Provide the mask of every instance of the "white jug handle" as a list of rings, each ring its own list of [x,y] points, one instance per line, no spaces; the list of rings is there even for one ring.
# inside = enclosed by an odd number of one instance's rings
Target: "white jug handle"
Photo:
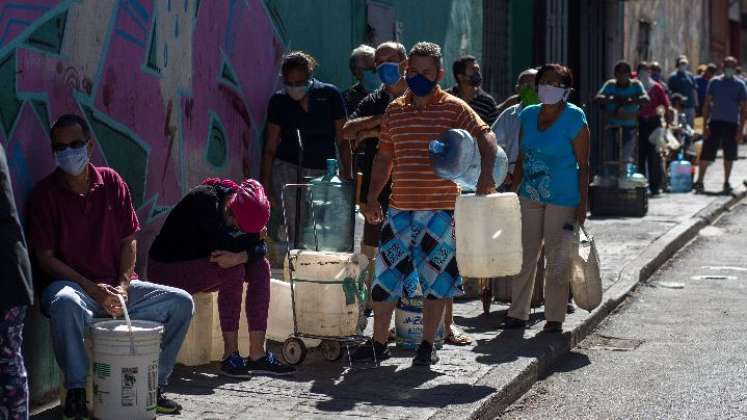
[[[117,295],[123,310],[124,316],[128,327],[130,338],[131,350],[131,354],[135,354],[134,335],[131,321],[123,295]]]

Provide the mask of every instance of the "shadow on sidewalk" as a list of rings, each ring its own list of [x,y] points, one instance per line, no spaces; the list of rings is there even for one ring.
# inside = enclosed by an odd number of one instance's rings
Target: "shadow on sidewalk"
[[[499,325],[506,315],[508,307],[485,314],[483,313],[478,316],[472,317],[466,317],[453,315],[454,323],[464,330],[468,334],[476,334],[489,333],[499,331]],[[528,321],[528,325],[531,326],[544,320],[544,312],[533,310]]]
[[[502,330],[495,338],[488,340],[479,340],[472,352],[481,354],[475,358],[479,363],[491,364],[495,365],[517,361],[521,358],[540,358],[547,353],[569,346],[570,333],[556,334],[516,329],[518,330]],[[536,334],[528,338],[524,336],[528,334]]]
[[[419,388],[445,374],[422,367],[403,367],[388,365],[372,369],[354,371],[343,376],[339,382],[334,378],[323,378],[315,379],[310,390],[313,393],[326,395],[329,399],[315,403],[317,409],[328,412],[341,412],[352,410],[362,403],[372,406],[388,406],[434,408],[442,408],[452,404],[463,404],[477,401],[496,391],[494,387],[482,386],[473,386],[466,384],[441,384]]]

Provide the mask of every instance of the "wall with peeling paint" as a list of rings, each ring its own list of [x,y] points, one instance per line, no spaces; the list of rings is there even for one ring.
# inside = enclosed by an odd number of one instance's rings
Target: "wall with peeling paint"
[[[267,101],[275,87],[279,60],[285,49],[262,0],[197,1],[193,0],[5,0],[0,1],[0,141],[6,148],[18,205],[23,214],[27,197],[34,184],[54,169],[47,133],[50,122],[63,113],[79,113],[91,124],[97,142],[94,163],[114,167],[128,182],[143,229],[139,236],[139,268],[167,212],[187,190],[209,175],[236,178],[258,175],[262,131]],[[54,363],[44,354],[32,362],[32,392],[38,401],[54,384]],[[30,341],[48,345],[48,335],[38,315]]]

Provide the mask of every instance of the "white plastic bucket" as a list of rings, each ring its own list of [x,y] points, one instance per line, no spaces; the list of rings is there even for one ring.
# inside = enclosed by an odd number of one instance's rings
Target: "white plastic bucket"
[[[160,346],[163,327],[160,323],[145,321],[131,321],[132,331],[131,333],[126,320],[111,320],[95,323],[92,328],[94,371],[94,416],[99,419],[114,420],[150,420],[156,418],[156,411]]]
[[[422,299],[407,299],[403,298],[397,305],[395,312],[395,325],[396,341],[398,346],[405,349],[414,349],[422,342],[423,330],[423,318]],[[439,349],[443,346],[445,335],[444,319],[442,318],[436,333],[434,345]]]

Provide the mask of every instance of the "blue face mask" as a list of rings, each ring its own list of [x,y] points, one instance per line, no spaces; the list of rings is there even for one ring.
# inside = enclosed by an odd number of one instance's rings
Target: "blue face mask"
[[[369,92],[373,92],[374,90],[378,89],[380,85],[380,81],[378,77],[376,72],[371,70],[363,70],[363,76],[361,82],[363,87]]]
[[[400,67],[399,63],[386,62],[381,64],[377,67],[377,71],[379,78],[384,84],[388,86],[392,86],[396,84],[401,80]]]
[[[55,160],[58,167],[67,174],[75,176],[80,175],[86,167],[89,162],[88,151],[88,147],[82,146],[84,147],[74,148],[70,147],[66,149],[54,153]]]
[[[437,85],[437,81],[431,81],[421,74],[417,74],[414,76],[406,79],[409,88],[413,93],[413,94],[419,97],[426,96],[432,92],[433,88]]]

